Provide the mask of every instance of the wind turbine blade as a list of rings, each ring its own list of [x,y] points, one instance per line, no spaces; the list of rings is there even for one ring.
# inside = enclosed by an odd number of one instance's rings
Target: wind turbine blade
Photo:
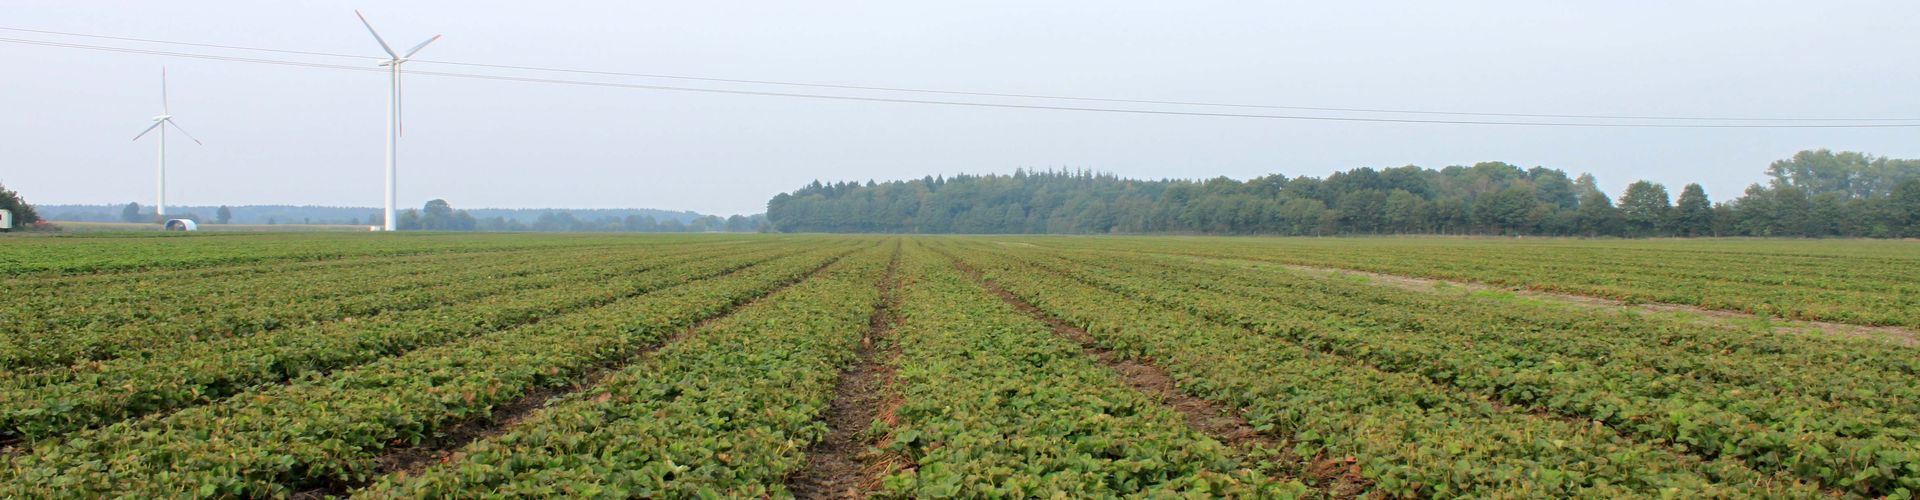
[[[370,24],[361,12],[355,10],[356,14],[381,46],[383,50],[396,59],[402,58],[394,52],[391,48]]]
[[[431,38],[410,49],[403,57],[407,57],[409,58],[429,44],[441,38],[442,35],[436,35]]]
[[[163,114],[170,114],[170,108],[167,89],[166,69],[163,65],[162,76],[162,87],[163,109]]]
[[[134,137],[133,140],[136,141],[147,133],[161,126],[163,122],[155,121],[154,124],[145,129]]]
[[[201,141],[194,137],[183,128],[178,125],[171,118],[163,121],[173,126],[177,130],[199,145],[205,145]]]

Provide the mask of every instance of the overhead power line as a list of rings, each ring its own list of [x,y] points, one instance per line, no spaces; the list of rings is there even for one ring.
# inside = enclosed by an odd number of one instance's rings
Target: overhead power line
[[[712,82],[853,90],[1072,101],[1142,104],[1365,113],[1540,118],[1681,121],[1819,122],[1893,122],[1920,121],[1920,118],[1852,117],[1764,117],[1568,114],[1455,111],[1255,104],[1198,101],[1111,98],[1018,93],[948,90],[882,86],[837,84],[754,79],[723,78],[647,73],[625,72],[417,59],[418,63],[501,69]],[[359,55],[127,37],[0,26],[0,30],[149,43],[289,54],[375,60],[380,58]]]
[[[347,54],[252,47],[229,45],[175,41],[130,37],[114,36],[22,28],[0,26],[0,30],[101,39],[186,46],[291,54],[377,60],[385,60],[377,57]]]
[[[509,65],[420,60],[424,63],[507,69],[699,81],[876,91],[1071,101],[1264,109],[1368,113],[1533,118],[1626,119],[1676,121],[1774,121],[1778,122],[1863,121],[1920,121],[1920,118],[1827,118],[1775,117],[1704,117],[1616,115],[1546,114],[1356,108],[1247,104],[1191,101],[1107,98],[970,91],[936,90],[896,87],[787,82],[783,81],[718,78],[551,68]]]
[[[832,100],[1014,109],[1050,110],[1130,114],[1346,122],[1511,126],[1583,127],[1592,128],[1920,128],[1920,123],[1801,123],[1779,124],[1673,123],[1614,123],[1459,120],[1264,114],[1159,110],[979,102],[819,94],[671,86],[482,74],[424,71],[411,71],[410,74],[454,78],[649,90]],[[10,38],[0,38],[0,43],[5,43],[250,63],[357,71],[386,72],[381,68],[335,64],[255,58]],[[370,57],[269,49],[244,49],[261,51],[374,59]],[[527,67],[457,63],[472,66],[553,71]],[[975,95],[1012,97],[1016,95],[978,93]],[[220,48],[238,48],[206,44],[193,45]],[[584,70],[563,70],[575,72],[592,73]],[[1859,121],[1874,121],[1890,119],[1863,119]],[[131,41],[148,41],[143,39],[127,39]]]

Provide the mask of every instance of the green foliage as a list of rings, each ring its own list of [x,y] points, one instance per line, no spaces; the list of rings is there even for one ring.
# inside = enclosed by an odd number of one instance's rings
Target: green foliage
[[[1895,237],[1920,234],[1909,229],[1920,212],[1891,201],[1900,183],[1920,178],[1920,160],[1895,160],[1821,151],[1804,152],[1771,168],[1779,177],[1772,187],[1755,186],[1743,197],[1717,208],[1710,204],[1703,189],[1683,190],[1678,208],[1664,186],[1644,180],[1631,184],[1615,209],[1588,173],[1571,180],[1564,171],[1539,167],[1524,169],[1498,161],[1433,170],[1412,166],[1383,169],[1359,168],[1319,178],[1270,175],[1241,182],[1223,177],[1204,180],[1138,180],[1084,171],[1017,171],[1012,175],[966,175],[886,182],[817,182],[769,200],[767,218],[775,230],[787,232],[970,233],[999,234],[1036,233],[1094,234],[1156,233],[1311,235],[1362,234],[1468,234],[1590,236],[1818,236]]]
[[[1642,180],[1630,185],[1620,199],[1619,207],[1630,234],[1638,236],[1650,236],[1665,235],[1670,225],[1672,208],[1667,190],[1663,185]]]
[[[608,254],[604,251],[571,254],[571,266],[543,267],[537,257],[510,262],[512,275],[493,269],[474,275],[494,278],[413,293],[373,296],[364,305],[345,300],[296,311],[260,311],[239,315],[245,327],[223,331],[218,317],[209,324],[154,325],[142,321],[125,328],[76,334],[14,337],[23,344],[48,345],[46,349],[9,351],[7,362],[20,372],[0,381],[0,437],[38,439],[152,413],[196,405],[243,391],[257,384],[292,380],[304,375],[356,365],[420,348],[529,324],[554,315],[729,272],[765,260],[765,255],[719,255],[703,247],[689,252],[642,253],[650,260],[615,266],[581,265]],[[84,373],[46,369],[77,361],[90,364]],[[196,342],[177,344],[165,342],[172,335],[195,335]],[[361,295],[364,288],[347,289]]]
[[[465,211],[455,211],[445,200],[435,199],[427,202],[419,212],[408,211],[399,218],[400,229],[413,229],[437,231],[471,231],[476,229],[478,224],[474,217]]]
[[[1737,477],[1749,487],[1794,488],[1786,475],[1861,495],[1903,495],[1919,484],[1920,387],[1911,376],[1920,368],[1907,353],[1882,346],[1793,336],[1759,335],[1740,329],[1505,300],[1484,302],[1282,273],[1250,275],[1239,267],[1196,264],[1189,260],[1055,251],[1005,250],[1022,255],[1033,267],[1001,267],[1010,282],[1035,276],[1029,299],[1045,303],[1075,296],[1073,280],[1114,293],[1051,309],[1078,322],[1131,328],[1163,322],[1140,333],[1161,344],[1177,343],[1208,330],[1193,323],[1166,323],[1184,312],[1218,325],[1236,327],[1385,372],[1411,374],[1452,391],[1474,393],[1511,405],[1604,424],[1607,431],[1593,436],[1610,440],[1613,432],[1651,443],[1670,443],[1671,451],[1647,450],[1635,454],[1695,471],[1696,477],[1677,475],[1655,480],[1661,469],[1649,463],[1631,466],[1629,475],[1593,477],[1587,473],[1562,474],[1563,479],[1615,487],[1690,490]],[[1455,466],[1452,477],[1385,480],[1381,484],[1441,485],[1469,479]],[[1082,313],[1103,307],[1115,312],[1154,311],[1149,314],[1100,319]],[[1522,447],[1487,456],[1489,472],[1500,470],[1501,454],[1525,452]],[[1570,438],[1557,438],[1553,449],[1578,454]],[[1366,450],[1363,440],[1347,451],[1369,456],[1392,451]],[[1555,420],[1539,419],[1535,433],[1552,433]],[[1165,360],[1170,351],[1145,351],[1141,355]],[[1269,401],[1257,397],[1248,403],[1259,409]],[[1435,438],[1407,437],[1417,442],[1440,442]],[[1265,381],[1293,378],[1269,373]],[[1446,405],[1423,401],[1429,411]],[[1654,456],[1673,452],[1697,457]],[[1192,342],[1232,343],[1216,338]],[[1069,279],[1047,280],[1047,272]],[[1457,482],[1469,491],[1480,487]]]
[[[1889,201],[1889,226],[1898,228],[1898,234],[1911,235],[1920,235],[1920,178],[1903,182],[1894,189]]]
[[[1221,239],[1202,245],[1146,238],[1085,243],[1090,246],[1323,267],[1473,282],[1632,301],[1680,304],[1795,319],[1874,325],[1920,326],[1920,304],[1908,299],[1920,277],[1920,257],[1903,241],[1818,242],[1739,241],[1616,242],[1600,244],[1563,240],[1528,241],[1413,239]]]
[[[778,293],[655,351],[645,359],[566,399],[553,403],[506,434],[471,443],[458,451],[461,460],[433,467],[418,475],[390,475],[359,495],[371,498],[415,498],[489,496],[728,497],[778,496],[786,492],[783,480],[803,463],[800,446],[823,436],[819,420],[828,406],[841,368],[850,364],[878,297],[876,284],[884,275],[889,247],[876,247],[849,258],[816,278]]]
[[[1532,224],[1530,217],[1538,203],[1532,190],[1522,186],[1514,186],[1503,189],[1496,193],[1479,197],[1473,204],[1473,216],[1476,222],[1491,234],[1502,234],[1525,233]]]
[[[16,228],[24,228],[35,224],[41,221],[40,217],[31,204],[15,191],[6,189],[4,185],[0,183],[0,209],[11,211]]]
[[[1562,171],[1540,168],[1524,170],[1508,164],[1494,162],[1432,171],[1412,166],[1376,170],[1368,168],[1336,173],[1325,178],[1269,176],[1241,182],[1230,179],[1141,181],[1088,172],[1017,172],[1010,176],[931,177],[903,182],[814,184],[770,200],[768,218],[776,230],[787,231],[935,233],[1134,233],[1179,232],[1300,235],[1422,233],[1572,234],[1577,187]]]
[[[152,419],[129,420],[103,428],[76,432],[9,459],[9,467],[0,470],[0,496],[17,497],[128,495],[152,498],[190,495],[281,496],[331,482],[366,480],[375,469],[375,459],[388,447],[423,441],[452,424],[486,415],[487,410],[539,387],[563,386],[577,381],[593,368],[628,358],[671,334],[801,278],[849,250],[844,242],[821,246],[717,279],[692,282],[545,319],[538,323],[419,349],[318,377],[310,377]]]
[[[1440,369],[1482,371],[1490,369],[1436,364],[1433,373],[1410,372],[1376,351],[1394,352],[1423,346],[1447,353],[1474,346],[1447,339],[1418,340],[1444,331],[1430,326],[1347,349],[1325,339],[1361,326],[1365,317],[1344,317],[1317,311],[1316,305],[1392,311],[1360,293],[1337,299],[1319,295],[1292,297],[1317,286],[1349,292],[1387,288],[1323,278],[1273,279],[1284,274],[1261,273],[1257,279],[1230,267],[1206,272],[1207,266],[1111,253],[1083,254],[1069,251],[987,250],[975,246],[964,252],[968,260],[991,270],[1004,287],[1048,312],[1085,326],[1104,345],[1166,367],[1188,392],[1230,405],[1259,427],[1290,439],[1298,457],[1357,456],[1374,493],[1385,496],[1561,497],[1807,495],[1814,491],[1741,466],[1694,457],[1616,435],[1612,430],[1585,422],[1536,417],[1522,410],[1500,408],[1438,376]],[[1513,375],[1514,390],[1536,390],[1531,377]],[[1386,335],[1389,331],[1368,329],[1349,338],[1364,339]],[[1521,304],[1514,303],[1481,306],[1492,310]],[[1499,373],[1517,369],[1503,364]]]
[[[1920,180],[1920,160],[1893,159],[1854,152],[1834,152],[1824,149],[1798,152],[1790,159],[1773,162],[1767,169],[1767,175],[1771,177],[1773,187],[1793,187],[1812,195],[1833,192],[1848,198],[1868,198],[1885,196],[1902,183],[1913,180]]]
[[[152,222],[153,217],[142,213],[142,207],[136,202],[130,202],[124,206],[121,212],[120,219],[122,222],[135,223]]]
[[[1074,345],[963,277],[947,260],[922,251],[908,253],[901,266],[913,279],[901,295],[899,389],[904,402],[893,414],[899,423],[880,426],[887,436],[881,448],[913,464],[884,478],[884,497],[1162,497],[1191,496],[1279,498],[1302,496],[1304,486],[1267,477],[1240,464],[1230,450],[1187,427],[1180,416],[1117,380],[1112,372],[1089,359]]]
[[[1696,183],[1690,183],[1685,186],[1673,209],[1672,229],[1675,235],[1688,237],[1709,236],[1715,234],[1713,208],[1702,187]]]
[[[1903,241],[1453,239],[922,237],[885,244],[849,237],[392,234],[150,234],[15,239],[0,249],[10,308],[0,308],[0,443],[17,446],[0,458],[0,497],[279,497],[350,487],[361,497],[787,497],[785,484],[826,430],[823,417],[871,322],[883,274],[897,283],[896,355],[883,355],[886,404],[865,435],[880,497],[1235,497],[1720,498],[1909,497],[1920,484],[1920,365],[1909,346],[1716,318],[1567,303],[1504,291],[1473,294],[1356,275],[1294,272],[1290,266],[1333,267],[1664,303],[1866,324],[1920,325],[1920,306],[1910,300],[1920,260]],[[1111,368],[1029,310],[1076,327],[1110,354],[1164,371],[1176,390],[1226,410],[1278,445],[1225,446],[1138,382],[1136,368]],[[1372,188],[1380,225],[1435,186],[1407,182],[1417,171],[1394,169],[1337,180]],[[393,472],[390,458],[470,424],[489,430],[421,471]],[[1477,200],[1524,192],[1530,220],[1558,212],[1562,200],[1516,184],[1479,193]],[[1896,212],[1920,199],[1920,183],[1895,186],[1877,208]],[[1537,181],[1548,177],[1489,163],[1468,168],[1492,179]],[[1606,197],[1574,180],[1575,210],[1606,205]],[[487,422],[500,407],[547,403],[513,422]],[[1271,193],[1315,181],[1261,178],[1251,188]],[[1831,191],[1806,197],[1815,211],[1847,204]],[[1008,305],[995,288],[1033,307]]]

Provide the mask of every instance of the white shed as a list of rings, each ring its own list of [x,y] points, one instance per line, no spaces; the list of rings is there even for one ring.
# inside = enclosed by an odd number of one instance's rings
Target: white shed
[[[164,224],[164,229],[168,231],[197,231],[197,225],[195,221],[188,219],[170,219]]]
[[[8,231],[14,228],[14,224],[13,215],[11,211],[6,209],[0,209],[0,231]]]

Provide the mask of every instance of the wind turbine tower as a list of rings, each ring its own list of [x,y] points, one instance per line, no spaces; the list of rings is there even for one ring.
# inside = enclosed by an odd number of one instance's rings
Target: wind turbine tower
[[[163,113],[152,118],[153,124],[132,138],[136,141],[148,133],[158,129],[159,133],[157,141],[158,147],[157,174],[158,181],[156,191],[156,214],[164,219],[166,203],[166,126],[171,126],[197,144],[203,144],[174,122],[171,114],[167,96],[166,71],[163,66],[162,73],[161,89],[163,108]]]
[[[390,58],[380,64],[389,68],[391,77],[390,90],[390,107],[388,121],[388,137],[386,153],[386,167],[384,229],[388,231],[395,231],[397,147],[399,138],[402,133],[401,105],[402,99],[401,64],[429,44],[439,39],[442,35],[436,35],[413,47],[403,55],[396,52],[383,39],[360,12],[356,10],[356,14]]]

